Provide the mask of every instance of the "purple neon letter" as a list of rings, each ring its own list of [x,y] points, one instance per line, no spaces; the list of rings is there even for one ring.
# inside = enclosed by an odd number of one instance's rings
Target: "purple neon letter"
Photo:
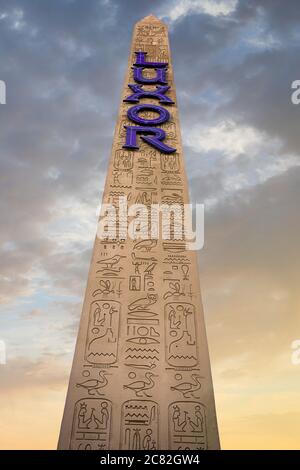
[[[166,61],[165,63],[161,62],[146,62],[145,60],[145,56],[148,54],[145,52],[139,51],[141,52],[135,52],[136,56],[136,61],[134,65],[139,67],[152,68],[165,68],[169,65],[168,64]]]
[[[164,107],[148,104],[137,105],[132,107],[128,109],[127,114],[128,118],[134,122],[141,125],[148,126],[152,126],[161,124],[169,120],[170,114],[167,109],[163,108]],[[156,112],[159,114],[159,118],[149,119],[140,118],[139,113],[144,111]]]
[[[162,152],[168,154],[173,153],[177,150],[169,146],[162,142],[166,136],[165,131],[159,128],[155,128],[140,126],[124,126],[126,129],[126,142],[123,148],[134,149],[139,149],[139,146],[137,144],[137,135],[140,134],[142,139],[147,143]],[[153,136],[147,136],[150,134]]]
[[[167,96],[165,94],[170,88],[170,86],[156,86],[156,90],[146,90],[142,89],[142,86],[133,84],[129,84],[128,86],[133,92],[134,93],[123,100],[126,102],[133,102],[131,103],[138,102],[142,98],[154,98],[158,99],[160,103],[169,104],[174,104],[174,102]]]
[[[135,66],[133,67],[134,75],[134,79],[137,83],[144,84],[160,84],[164,85],[167,84],[166,75],[166,69],[164,68],[155,68],[156,74],[156,76],[151,78],[147,78],[143,76],[143,72],[144,68]]]

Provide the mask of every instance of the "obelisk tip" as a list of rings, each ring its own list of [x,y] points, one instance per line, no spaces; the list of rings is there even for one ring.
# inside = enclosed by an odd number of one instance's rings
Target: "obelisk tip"
[[[163,21],[156,17],[155,15],[151,14],[147,16],[146,16],[137,22],[140,23],[157,23],[164,24]]]

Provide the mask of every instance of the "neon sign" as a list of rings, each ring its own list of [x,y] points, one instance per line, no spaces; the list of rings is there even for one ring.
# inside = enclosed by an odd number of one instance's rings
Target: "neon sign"
[[[129,108],[127,113],[127,117],[138,126],[125,126],[126,132],[126,140],[124,148],[133,149],[139,149],[136,136],[140,135],[142,140],[162,152],[167,154],[175,152],[175,148],[171,147],[164,143],[166,136],[165,131],[157,126],[170,120],[170,112],[162,106],[151,104],[136,104]],[[165,94],[170,88],[167,83],[166,74],[168,63],[164,62],[146,62],[146,52],[136,52],[136,61],[133,67],[133,73],[134,79],[137,84],[128,84],[128,86],[133,93],[123,101],[130,103],[140,103],[140,99],[145,98],[157,99],[160,104],[167,105],[175,103]],[[159,117],[152,119],[142,118],[139,114],[145,111],[157,113]],[[145,77],[143,73],[144,69],[150,69],[155,69],[156,76],[151,78]],[[156,90],[147,90],[142,87],[145,85],[156,85]]]

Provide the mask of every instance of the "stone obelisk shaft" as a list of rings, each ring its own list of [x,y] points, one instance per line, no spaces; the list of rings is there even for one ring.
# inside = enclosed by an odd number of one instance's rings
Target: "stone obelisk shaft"
[[[129,238],[104,240],[96,237],[89,275],[59,441],[59,449],[129,449],[133,450],[170,449],[219,449],[219,442],[213,390],[199,282],[196,252],[187,250],[184,241],[159,239],[133,240]],[[129,204],[143,204],[147,207],[160,203],[181,205],[188,202],[188,194],[168,38],[167,26],[152,15],[136,23],[108,171],[103,198],[104,203],[117,204],[121,196]],[[134,80],[132,67],[138,51],[147,52],[147,61],[168,62],[167,81],[171,88],[166,94],[175,102],[167,107],[171,119],[160,126],[166,133],[166,144],[177,149],[175,153],[163,153],[139,138],[139,149],[124,149],[126,126],[136,125],[128,119],[127,113],[132,104],[122,100],[133,93],[128,87]],[[143,103],[158,105],[158,99],[143,98]],[[145,76],[153,77],[153,70],[145,70]]]

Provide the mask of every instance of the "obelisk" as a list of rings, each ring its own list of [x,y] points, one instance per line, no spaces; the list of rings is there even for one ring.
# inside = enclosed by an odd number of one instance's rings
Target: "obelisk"
[[[188,249],[184,240],[176,238],[164,239],[160,232],[158,238],[149,235],[139,238],[128,236],[124,227],[133,216],[120,210],[117,214],[117,233],[115,237],[97,236],[95,241],[59,440],[59,449],[105,450],[110,449],[145,450],[194,450],[219,449],[219,442],[213,390],[198,273],[197,252]],[[144,18],[135,25],[125,84],[123,90],[102,203],[118,207],[120,199],[130,207],[136,203],[148,209],[162,205],[175,204],[179,209],[188,202],[188,188],[185,171],[167,27],[163,22],[152,15]],[[149,227],[149,216],[144,216],[145,227]]]

